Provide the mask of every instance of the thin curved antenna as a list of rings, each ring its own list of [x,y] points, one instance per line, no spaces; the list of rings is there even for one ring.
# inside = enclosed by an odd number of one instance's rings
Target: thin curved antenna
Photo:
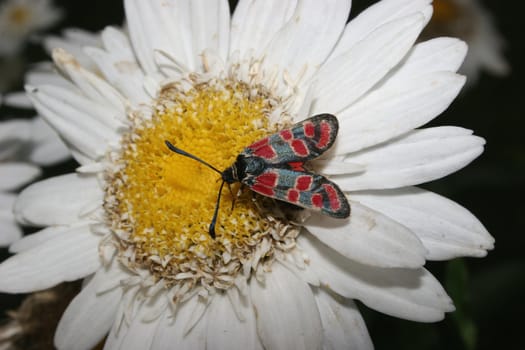
[[[176,147],[171,143],[165,139],[165,143],[169,149],[175,153],[182,155],[195,160],[207,166],[221,175],[221,179],[223,173],[219,170],[213,166],[199,158],[191,154]],[[215,233],[215,228],[217,220],[220,202],[222,191],[225,181],[223,180],[219,189],[218,195],[213,217],[210,224],[209,229],[209,234],[214,240],[216,236]],[[229,182],[228,186],[233,199],[233,195]],[[233,202],[232,204],[232,210],[233,208]]]
[[[195,156],[176,147],[172,144],[169,141],[165,140],[165,143],[170,150],[178,154],[188,157],[197,161],[207,166],[218,173],[222,176],[222,172],[213,166],[201,159]]]
[[[222,191],[225,181],[222,181],[221,185],[219,189],[216,205],[213,217],[210,224],[209,229],[209,233],[212,238],[215,239],[215,229],[218,213],[218,212],[221,196]]]

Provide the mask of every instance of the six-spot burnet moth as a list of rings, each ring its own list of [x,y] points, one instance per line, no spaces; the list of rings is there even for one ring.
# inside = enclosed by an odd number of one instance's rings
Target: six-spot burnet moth
[[[328,114],[320,114],[307,119],[262,139],[245,148],[237,157],[236,161],[222,172],[203,160],[176,147],[168,141],[164,141],[169,149],[174,152],[193,159],[207,166],[220,174],[222,179],[212,220],[209,227],[209,235],[215,239],[215,228],[222,189],[225,183],[230,184],[238,182],[248,186],[251,190],[262,195],[290,203],[297,206],[315,211],[337,218],[347,218],[350,214],[350,206],[344,194],[337,185],[321,175],[308,171],[303,167],[305,162],[317,158],[332,146],[336,138],[338,130],[338,122],[335,116]]]

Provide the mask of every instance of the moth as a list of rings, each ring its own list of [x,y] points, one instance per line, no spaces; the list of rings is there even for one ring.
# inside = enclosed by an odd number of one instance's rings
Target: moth
[[[193,159],[207,166],[220,174],[222,179],[217,199],[214,215],[210,224],[209,233],[211,237],[215,239],[215,228],[222,189],[225,183],[229,185],[236,182],[240,182],[256,193],[282,201],[336,218],[347,218],[350,214],[350,206],[346,197],[336,184],[323,176],[307,170],[304,166],[306,162],[319,157],[331,147],[335,141],[338,131],[338,122],[336,117],[330,114],[319,114],[259,140],[248,146],[238,155],[234,163],[223,172],[201,159],[176,147],[166,139],[165,143],[170,150],[176,153]]]

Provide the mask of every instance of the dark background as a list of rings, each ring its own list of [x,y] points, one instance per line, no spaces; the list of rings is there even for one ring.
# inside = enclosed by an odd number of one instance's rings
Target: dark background
[[[525,76],[522,64],[525,58],[522,11],[524,7],[519,1],[481,1],[494,18],[501,34],[508,41],[505,55],[511,66],[511,73],[502,79],[482,73],[477,84],[464,91],[446,112],[430,124],[435,125],[456,125],[471,129],[487,140],[486,151],[468,167],[452,175],[424,186],[457,202],[471,210],[483,223],[496,239],[496,249],[483,259],[459,259],[449,262],[428,263],[428,267],[444,285],[454,300],[458,311],[448,315],[442,323],[424,324],[396,319],[376,312],[360,305],[376,349],[485,349],[502,348],[525,349],[525,341],[521,321],[525,313],[525,254],[525,238],[523,226],[525,189],[524,92]],[[52,32],[59,34],[61,29],[73,26],[96,32],[110,24],[122,24],[124,10],[119,0],[54,0],[66,12],[66,16]],[[29,45],[25,51],[28,62],[34,62],[45,59],[46,55],[38,45]],[[15,308],[23,297],[1,294],[0,305],[2,310]],[[45,176],[70,171],[74,166],[73,162],[45,169]],[[351,18],[375,1],[369,0],[354,0]],[[2,115],[28,116],[33,114],[2,107]],[[0,253],[2,259],[8,255],[3,248]]]

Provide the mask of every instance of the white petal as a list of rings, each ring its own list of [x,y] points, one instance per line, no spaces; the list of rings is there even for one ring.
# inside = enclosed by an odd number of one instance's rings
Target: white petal
[[[51,226],[37,232],[24,236],[23,238],[13,243],[9,248],[9,253],[19,253],[27,250],[32,249],[48,241],[68,232],[74,226]]]
[[[128,0],[125,2],[126,16],[129,23],[130,37],[138,59],[143,69],[149,74],[157,72],[157,67],[154,56],[155,50],[161,50],[173,57],[191,70],[197,69],[200,60],[199,55],[206,49],[212,49],[220,53],[224,61],[227,56],[229,42],[229,7],[227,2],[223,0],[207,1],[200,0],[196,1],[145,1]]]
[[[19,240],[22,236],[22,230],[17,224],[13,216],[9,217],[9,213],[4,212],[0,210],[0,247],[4,247],[10,244]]]
[[[57,49],[53,51],[52,57],[56,65],[78,88],[86,96],[92,101],[96,102],[101,105],[114,111],[114,115],[103,120],[107,125],[111,125],[117,115],[125,113],[127,101],[110,83],[104,80],[98,75],[91,72],[82,67],[76,60],[74,56],[61,49]]]
[[[390,22],[380,27],[351,49],[324,65],[316,76],[316,99],[313,107],[312,114],[327,112],[337,112],[350,105],[362,96],[392,69],[406,54],[412,46],[423,27],[424,17],[417,13],[411,16]]]
[[[319,349],[322,341],[322,327],[318,309],[310,287],[285,268],[276,262],[272,267],[272,271],[266,274],[264,285],[253,279],[250,287],[253,306],[257,317],[257,330],[263,346],[268,349]]]
[[[297,4],[297,0],[240,0],[236,7],[232,18],[231,29],[231,41],[230,52],[232,53],[238,50],[242,58],[244,55],[254,49],[254,57],[260,57],[264,48],[281,28],[288,22],[295,10]]]
[[[63,49],[73,54],[82,66],[87,68],[92,71],[96,71],[93,61],[86,55],[84,53],[82,49],[86,46],[92,46],[101,47],[101,42],[98,34],[90,33],[78,28],[69,28],[63,31],[63,36],[59,37],[57,36],[49,36],[43,39],[43,44],[47,52],[51,54],[53,50],[58,48]]]
[[[367,147],[375,145],[408,132],[427,123],[445,110],[452,102],[458,94],[465,81],[465,77],[449,72],[435,72],[424,76],[410,77],[399,84],[384,86],[368,94],[351,106],[338,114],[340,122],[339,134],[333,154],[343,154],[357,151]]]
[[[479,137],[471,135],[471,131],[456,127],[436,127],[412,131],[405,135],[374,147],[349,155],[348,161],[365,165],[367,170],[363,173],[345,176],[335,176],[331,179],[338,184],[343,190],[352,191],[366,189],[379,189],[394,188],[414,185],[438,179],[456,171],[467,165],[482,153],[485,141]]]
[[[352,194],[352,199],[370,207],[388,216],[406,226],[418,235],[429,252],[427,259],[436,260],[443,260],[463,256],[483,257],[487,254],[487,250],[494,248],[494,240],[477,218],[472,215],[469,211],[451,200],[431,192],[412,187],[385,191],[377,191],[357,192]]]
[[[12,210],[13,205],[16,198],[16,195],[4,193],[0,193],[0,247],[6,246],[13,242],[18,241],[22,236],[22,232],[21,228],[17,225],[13,215]]]
[[[336,296],[329,294],[321,288],[316,290],[315,294],[316,300],[322,321],[324,334],[323,343],[323,349],[328,350],[346,349],[359,350],[373,349],[373,344],[366,327],[366,325],[356,305],[350,300],[339,300]]]
[[[96,271],[100,266],[100,262],[98,254],[98,245],[100,238],[90,232],[89,226],[74,227],[70,232],[48,241],[38,246],[11,257],[0,265],[0,291],[11,293],[25,293],[48,288],[65,281],[73,281],[84,277]]]
[[[72,108],[77,115],[69,116],[69,119],[81,124],[85,120],[96,123],[96,127],[106,129],[102,135],[108,135],[116,137],[109,132],[114,131],[124,126],[120,114],[123,110],[120,111],[113,107],[106,104],[96,102],[80,93],[72,91],[63,87],[48,85],[42,85],[37,89],[49,99],[53,99],[59,103],[63,104],[65,108]]]
[[[39,168],[33,165],[28,164],[24,163],[18,163],[13,162],[9,163],[0,163],[0,191],[9,190],[14,190],[27,183],[39,176],[41,172]]]
[[[280,68],[285,68],[292,80],[296,81],[304,69],[307,68],[305,79],[312,75],[325,60],[333,49],[343,30],[350,10],[351,1],[347,0],[320,1],[316,0],[306,0],[298,2],[294,15],[278,33],[265,49],[265,60],[263,64],[270,72],[276,66]]]
[[[382,0],[369,7],[348,23],[342,36],[330,59],[339,55],[347,51],[379,27],[387,23],[419,12],[424,14],[425,18],[425,24],[429,20],[432,13],[432,7],[429,5],[433,0]]]
[[[65,160],[71,157],[71,153],[55,131],[40,117],[36,117],[31,122],[32,143],[34,143],[29,156],[31,161],[42,166],[49,166]]]
[[[188,25],[188,18],[185,16],[188,10],[189,3],[181,1],[177,2],[171,1],[167,1],[162,4],[160,1],[145,1],[127,0],[124,2],[130,35],[130,39],[135,53],[142,68],[148,75],[157,72],[157,68],[154,57],[154,51],[158,49],[166,52],[174,57],[179,61],[193,69],[192,55],[191,40]]]
[[[87,206],[93,203],[100,203],[102,206],[103,193],[99,185],[95,176],[72,174],[67,174],[42,181],[34,184],[25,189],[20,195],[15,205],[15,215],[20,222],[29,225],[44,226],[48,226],[74,223],[80,221],[80,215]]]
[[[3,142],[7,139],[26,141],[30,138],[30,122],[26,120],[20,119],[13,119],[9,120],[0,122],[0,140],[2,143],[3,148],[4,146]]]
[[[230,23],[230,15],[229,4],[227,0],[190,0],[190,8],[191,28],[193,47],[193,53],[195,58],[202,54],[204,50],[211,49],[218,52],[223,61],[226,61],[229,49]]]
[[[109,142],[120,139],[116,131],[93,118],[94,115],[103,115],[96,112],[102,112],[97,104],[72,91],[55,86],[42,86],[38,88],[27,86],[26,89],[40,115],[42,115],[46,120],[61,136],[67,144],[91,159],[97,159],[101,157],[105,154]],[[93,114],[86,110],[89,106],[93,107]]]
[[[132,301],[135,303],[141,303],[141,305],[137,305],[138,310],[131,323],[127,326],[123,325],[120,331],[126,334],[125,335],[119,348],[129,350],[142,350],[155,349],[152,345],[157,328],[162,326],[161,320],[157,319],[150,321],[144,321],[148,318],[148,314],[161,304],[166,302],[165,297],[165,293],[162,293],[158,296],[145,301],[137,300]],[[106,345],[104,348],[113,349]],[[169,309],[165,309],[164,313],[169,311]]]
[[[75,350],[92,349],[98,344],[109,331],[115,319],[117,310],[122,294],[122,288],[117,288],[101,293],[98,292],[99,286],[119,278],[120,272],[115,267],[108,270],[101,268],[77,296],[71,302],[64,313],[57,327],[55,335],[55,346],[59,349]]]
[[[90,32],[80,28],[65,28],[62,33],[64,37],[78,45],[82,47],[87,46],[100,46],[101,42],[99,33]]]
[[[254,312],[252,308],[248,306],[243,307],[243,315],[245,319],[243,321],[239,320],[229,299],[226,294],[221,293],[214,296],[207,313],[204,317],[208,318],[207,327],[207,337],[206,349],[210,350],[215,349],[219,350],[226,349],[262,349],[262,345],[260,344],[256,330],[256,320]]]
[[[320,282],[319,278],[315,272],[308,268],[308,258],[303,252],[298,249],[295,249],[291,251],[281,255],[281,254],[276,255],[277,260],[284,266],[297,276],[300,279],[311,286],[316,287],[320,287]]]
[[[4,95],[2,103],[4,104],[11,107],[25,109],[32,109],[33,107],[32,103],[31,102],[27,96],[25,92],[14,92]]]
[[[413,48],[395,70],[391,72],[385,79],[387,84],[403,84],[407,79],[435,72],[456,72],[461,65],[467,53],[467,43],[455,38],[441,37],[416,44]]]
[[[57,74],[56,67],[53,63],[49,62],[45,62],[44,64],[40,64],[35,68],[27,73],[25,77],[26,81],[25,80],[26,84],[35,86],[44,85],[50,85],[61,86],[69,89],[78,90],[75,86],[70,80],[66,79],[63,75]]]
[[[386,314],[410,320],[422,322],[432,322],[442,320],[445,312],[454,311],[452,302],[438,281],[425,269],[401,269],[372,267],[355,263],[336,253],[311,236],[301,234],[297,241],[299,248],[304,250],[310,259],[310,267],[316,271],[325,286],[338,294],[348,298],[358,299],[371,308]]]
[[[197,297],[193,297],[183,304],[178,306],[174,317],[168,309],[158,322],[159,324],[153,338],[152,349],[168,349],[172,347],[176,344],[178,350],[202,350],[206,349],[206,334],[208,318],[205,315],[187,334],[183,333],[187,323],[199,302]]]
[[[394,267],[415,268],[423,266],[425,261],[426,250],[419,239],[409,229],[388,217],[380,213],[370,209],[356,202],[350,201],[351,213],[349,219],[344,220],[331,218],[324,215],[313,215],[303,224],[307,230],[325,244],[347,258],[360,263],[380,267]]]
[[[105,50],[100,48],[92,47],[85,48],[86,55],[89,55],[98,66],[108,81],[121,92],[131,101],[138,105],[140,103],[145,103],[149,101],[149,97],[143,86],[144,75],[136,60],[128,38],[124,33],[113,27],[108,27],[102,32],[102,36]]]
[[[31,139],[30,126],[30,122],[26,120],[15,119],[0,122],[0,161],[6,161],[17,157],[19,152],[26,142]]]
[[[366,167],[360,164],[345,162],[335,162],[328,159],[315,159],[317,160],[310,161],[309,165],[313,168],[315,172],[320,173],[324,175],[333,175],[350,174],[362,172],[366,170]]]

